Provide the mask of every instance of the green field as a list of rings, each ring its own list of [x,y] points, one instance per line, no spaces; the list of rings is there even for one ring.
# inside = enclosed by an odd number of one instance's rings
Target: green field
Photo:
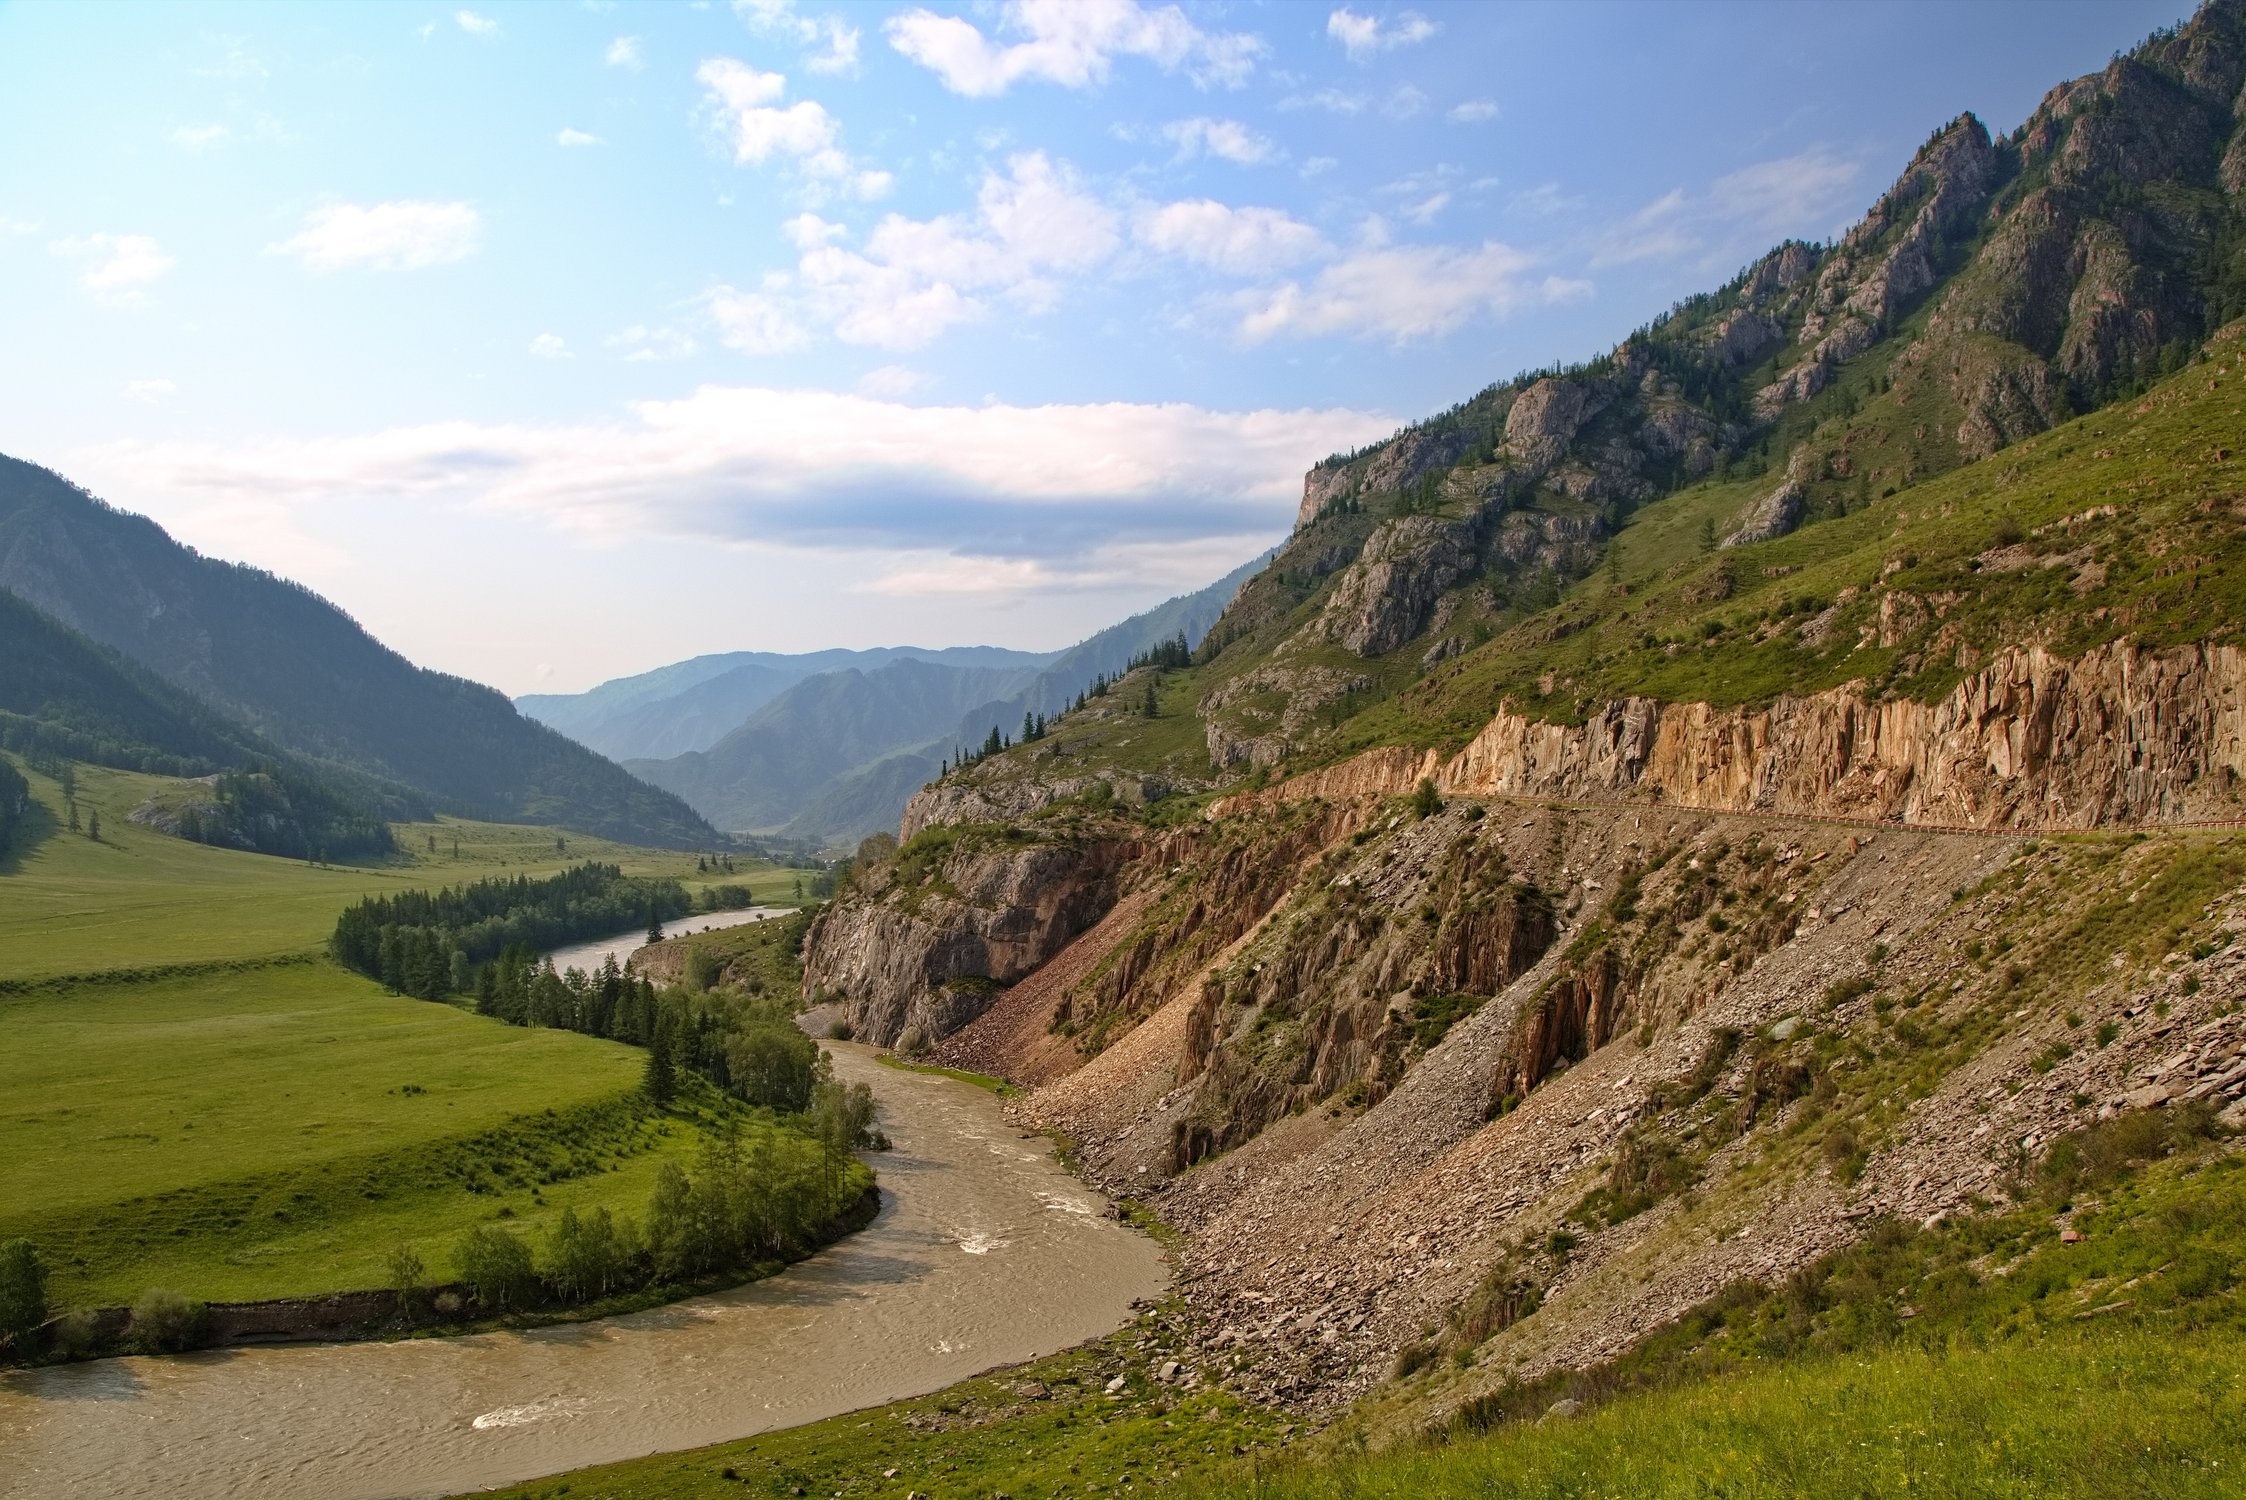
[[[91,766],[76,768],[80,814],[100,813],[101,842],[61,829],[63,800],[56,782],[19,765],[57,827],[29,846],[0,852],[0,982],[311,952],[325,943],[340,909],[365,895],[470,880],[499,872],[544,874],[590,859],[619,864],[627,874],[681,878],[691,890],[718,884],[746,884],[760,901],[790,905],[797,871],[739,861],[734,876],[697,874],[696,855],[628,846],[557,830],[449,819],[437,823],[394,825],[403,854],[379,866],[316,868],[300,862],[196,844],[128,821],[133,808],[180,785],[170,779]]]
[[[128,821],[130,810],[179,782],[83,765],[75,769],[80,817],[100,813],[101,841],[65,830],[58,784],[26,771],[52,822],[0,857],[0,1124],[0,1237],[30,1236],[51,1265],[56,1306],[121,1304],[156,1286],[211,1300],[249,1300],[384,1285],[390,1250],[409,1243],[440,1276],[462,1228],[498,1219],[535,1232],[568,1205],[640,1215],[662,1161],[690,1163],[704,1136],[698,1111],[651,1116],[638,1092],[646,1057],[637,1049],[564,1031],[513,1027],[457,1008],[398,996],[331,963],[321,952],[340,908],[364,895],[518,871],[539,875],[593,857],[697,887],[742,883],[767,902],[790,901],[797,872],[738,861],[735,875],[696,872],[696,855],[636,848],[547,829],[456,820],[396,827],[403,853],[378,867],[332,868],[195,844]]]

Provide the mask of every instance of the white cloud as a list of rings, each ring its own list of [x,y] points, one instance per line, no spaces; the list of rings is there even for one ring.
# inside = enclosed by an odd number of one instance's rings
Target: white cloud
[[[792,160],[812,182],[868,200],[884,196],[894,184],[890,173],[860,168],[840,145],[840,123],[817,101],[802,100],[784,108],[776,106],[786,89],[785,75],[757,71],[736,59],[720,57],[704,60],[695,74],[705,91],[705,103],[724,123],[736,164],[761,165],[776,157]]]
[[[1344,116],[1353,116],[1363,112],[1370,102],[1365,96],[1331,88],[1326,88],[1307,95],[1291,95],[1281,99],[1277,108],[1285,112],[1313,108]]]
[[[529,352],[536,357],[548,360],[565,360],[573,357],[562,337],[551,332],[538,334],[529,342]]]
[[[995,43],[970,21],[916,7],[887,21],[884,29],[894,50],[936,73],[947,89],[968,97],[995,97],[1022,80],[1039,80],[1082,89],[1107,81],[1117,56],[1143,57],[1167,72],[1183,68],[1200,87],[1244,85],[1265,47],[1260,38],[1244,33],[1209,33],[1198,27],[1174,4],[1148,10],[1136,0],[1007,0],[999,12],[997,31],[1023,38],[1010,44]]]
[[[1392,22],[1368,15],[1360,15],[1344,7],[1329,13],[1327,35],[1341,44],[1351,62],[1365,63],[1379,53],[1426,41],[1439,31],[1437,24],[1413,11],[1400,12]]]
[[[1590,254],[1593,267],[1697,256],[1710,265],[1724,264],[1783,235],[1815,235],[1845,201],[1859,174],[1858,165],[1817,147],[1783,158],[1752,164],[1718,178],[1704,195],[1673,189],[1607,230]]]
[[[1338,159],[1325,156],[1316,156],[1305,161],[1299,174],[1305,179],[1314,178],[1338,166]]]
[[[1391,119],[1406,119],[1414,117],[1423,112],[1428,106],[1428,97],[1416,87],[1406,84],[1396,89],[1381,105],[1381,112]]]
[[[1176,146],[1181,159],[1204,155],[1214,156],[1242,165],[1257,165],[1274,159],[1279,153],[1276,144],[1239,121],[1196,117],[1172,122],[1163,127],[1162,136]]]
[[[122,389],[121,394],[124,399],[152,404],[164,401],[177,393],[176,383],[166,378],[150,378],[129,381]]]
[[[805,212],[782,223],[782,231],[799,250],[810,250],[844,237],[849,233],[845,225],[828,221],[813,213]]]
[[[894,349],[920,348],[952,326],[978,318],[988,310],[981,297],[996,294],[1033,313],[1048,310],[1061,297],[1056,275],[1087,270],[1111,254],[1119,240],[1115,213],[1083,189],[1070,170],[1037,152],[1012,157],[1005,172],[985,173],[974,216],[948,215],[922,221],[889,214],[873,230],[860,251],[823,241],[803,253],[796,274],[804,297],[844,342]]]
[[[565,127],[557,132],[556,143],[564,147],[586,147],[606,144],[601,137],[575,128]]]
[[[676,329],[635,324],[623,329],[605,341],[608,347],[622,350],[626,362],[651,362],[685,358],[697,353],[698,345],[691,336]]]
[[[913,394],[928,384],[928,376],[904,365],[886,364],[868,371],[855,383],[858,394],[880,400],[896,400]]]
[[[619,36],[610,42],[603,54],[603,61],[606,66],[636,72],[645,67],[641,39],[636,36]]]
[[[1318,231],[1279,210],[1259,207],[1236,208],[1209,199],[1174,202],[1142,212],[1133,228],[1138,241],[1156,251],[1228,273],[1249,275],[1269,273],[1317,257],[1328,249]]]
[[[1503,316],[1524,305],[1563,300],[1589,290],[1586,283],[1530,276],[1531,257],[1494,240],[1475,248],[1372,245],[1323,268],[1307,286],[1293,282],[1244,295],[1238,333],[1251,344],[1282,335],[1298,337],[1338,334],[1384,338],[1397,344],[1448,333],[1477,316]]]
[[[227,125],[216,123],[177,126],[170,133],[170,139],[174,144],[190,150],[202,150],[222,143],[228,139],[231,133]]]
[[[1203,580],[1285,529],[1299,500],[1301,473],[1321,456],[1392,432],[1392,416],[1344,409],[1217,412],[1180,403],[918,406],[842,392],[704,386],[682,399],[636,403],[615,420],[586,423],[488,424],[448,422],[323,438],[119,444],[82,456],[83,468],[105,487],[165,496],[212,511],[254,505],[263,524],[311,508],[363,500],[462,503],[602,542],[650,536],[872,554],[883,591],[950,590],[966,572],[954,559],[976,558],[990,589],[1018,586],[1021,577],[1124,581],[1189,568]],[[1230,556],[1209,566],[1220,542]]]
[[[751,29],[763,34],[784,36],[807,48],[820,48],[805,59],[804,65],[812,72],[831,74],[855,74],[858,70],[862,34],[859,28],[834,15],[811,17],[797,11],[793,0],[733,0],[734,11]]]
[[[742,292],[730,286],[718,286],[705,295],[705,307],[719,330],[719,341],[727,347],[743,353],[765,355],[790,352],[808,346],[812,336],[781,303],[763,292]]]
[[[368,205],[332,204],[310,211],[297,235],[268,247],[268,253],[294,255],[312,270],[329,271],[358,266],[382,270],[416,270],[466,259],[479,247],[481,218],[471,204],[456,201],[396,200]]]
[[[1399,210],[1403,217],[1416,224],[1424,226],[1432,222],[1451,201],[1451,194],[1447,191],[1438,191]]]
[[[453,18],[460,29],[470,35],[486,39],[496,37],[500,31],[500,22],[467,9],[460,9],[455,12]]]
[[[1802,221],[1826,217],[1859,176],[1859,166],[1818,147],[1784,158],[1750,165],[1719,178],[1712,187],[1710,206],[1716,216],[1766,236],[1808,232]]]
[[[1495,101],[1487,99],[1474,99],[1461,102],[1447,112],[1446,117],[1451,123],[1458,124],[1482,123],[1497,118],[1500,112]]]
[[[54,253],[84,262],[79,284],[95,301],[112,306],[131,306],[143,300],[148,288],[174,268],[176,260],[148,235],[96,233],[91,235],[55,241],[50,248]]]
[[[1581,208],[1586,203],[1582,197],[1565,194],[1557,183],[1548,182],[1513,195],[1509,205],[1513,212],[1536,217],[1544,217]]]

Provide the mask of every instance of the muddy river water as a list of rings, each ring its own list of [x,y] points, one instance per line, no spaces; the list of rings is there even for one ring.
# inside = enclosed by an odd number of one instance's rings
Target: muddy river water
[[[70,1497],[286,1497],[301,1500],[447,1495],[606,1461],[715,1442],[930,1391],[990,1367],[1054,1351],[1118,1327],[1134,1299],[1157,1294],[1167,1276],[1155,1245],[1102,1213],[1105,1204],[1061,1169],[1042,1138],[1025,1138],[1003,1120],[993,1096],[955,1080],[880,1067],[864,1047],[830,1044],[840,1078],[874,1085],[894,1150],[874,1156],[884,1203],[875,1224],[777,1276],[728,1292],[624,1317],[526,1332],[400,1342],[231,1349],[174,1358],[115,1359],[0,1376],[0,1492],[16,1500]]]

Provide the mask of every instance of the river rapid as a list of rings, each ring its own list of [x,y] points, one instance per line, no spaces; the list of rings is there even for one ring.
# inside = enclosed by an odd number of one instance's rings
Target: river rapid
[[[1154,1243],[1104,1214],[1104,1202],[1061,1169],[1046,1143],[1006,1124],[993,1095],[954,1080],[882,1067],[863,1046],[828,1043],[839,1079],[873,1085],[894,1150],[874,1156],[883,1208],[873,1225],[774,1277],[735,1290],[618,1318],[522,1332],[396,1342],[227,1349],[179,1357],[109,1359],[0,1376],[0,1490],[12,1499],[287,1496],[291,1500],[361,1500],[448,1495],[603,1462],[717,1442],[935,1390],[989,1368],[1057,1351],[1120,1326],[1135,1299],[1159,1294],[1168,1276]]]

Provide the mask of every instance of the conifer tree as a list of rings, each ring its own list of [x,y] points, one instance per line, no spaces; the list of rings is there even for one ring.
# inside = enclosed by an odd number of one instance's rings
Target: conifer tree
[[[667,1105],[676,1094],[676,1078],[670,1027],[659,1020],[650,1039],[643,1087],[651,1101],[659,1106]]]

